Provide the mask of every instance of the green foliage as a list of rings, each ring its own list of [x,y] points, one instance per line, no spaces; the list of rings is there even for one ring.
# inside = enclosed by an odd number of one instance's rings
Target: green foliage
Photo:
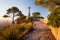
[[[42,17],[38,17],[44,19],[44,17],[40,16]]]
[[[42,15],[38,12],[34,12],[32,14],[34,19],[35,18],[40,18],[44,19],[45,18],[39,15]]]
[[[47,8],[51,11],[56,7],[60,5],[60,0],[35,0],[35,4],[38,5],[43,6],[41,7]]]
[[[40,13],[38,12],[34,12],[32,13],[33,17],[40,17]]]
[[[23,32],[27,29],[23,26],[21,26],[18,28],[19,32]]]
[[[34,21],[33,20],[32,16],[31,18],[29,18],[26,20],[24,21],[27,23]]]
[[[39,18],[43,19],[45,18],[41,16],[39,17],[32,17],[35,18]]]
[[[22,12],[23,11],[19,11],[17,15],[16,13],[16,16],[21,16],[19,17],[24,16]]]
[[[12,23],[14,24],[14,18],[17,12],[19,12],[19,9],[17,7],[14,7],[7,9],[7,15],[5,15],[2,17],[9,17],[11,16],[7,16],[11,14],[13,15],[13,17]]]
[[[48,22],[49,20],[48,24],[55,27],[59,27],[60,25],[60,7],[56,8],[55,8],[48,17]]]
[[[9,8],[7,11],[7,14],[11,13],[15,13],[14,14],[20,11],[19,10],[17,7],[11,7],[13,8]]]
[[[27,17],[23,15],[24,16],[19,17],[20,20],[23,20]]]
[[[18,25],[19,24],[25,22],[26,16],[23,15],[19,16],[16,20]]]
[[[8,15],[5,15],[3,16],[4,18],[9,17]]]
[[[17,15],[16,13],[16,16],[20,16],[16,19],[17,23],[18,24],[19,24],[25,21],[26,17],[27,16],[23,15],[23,14],[20,10]]]

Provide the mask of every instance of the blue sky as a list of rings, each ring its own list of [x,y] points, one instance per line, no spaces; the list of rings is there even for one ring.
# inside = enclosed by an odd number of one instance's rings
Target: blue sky
[[[22,11],[24,15],[28,15],[28,8],[30,5],[31,9],[31,14],[34,12],[40,12],[42,14],[40,15],[46,18],[49,13],[49,11],[48,10],[41,7],[34,4],[34,0],[0,0],[0,16],[4,16],[2,15],[6,14],[6,10],[9,8],[13,7],[14,6],[18,7],[20,11],[21,10]]]

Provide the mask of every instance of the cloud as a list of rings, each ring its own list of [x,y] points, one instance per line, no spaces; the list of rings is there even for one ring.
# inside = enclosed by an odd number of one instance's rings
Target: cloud
[[[10,26],[12,21],[11,18],[6,18],[0,17],[0,29],[1,29],[5,26],[9,24]]]

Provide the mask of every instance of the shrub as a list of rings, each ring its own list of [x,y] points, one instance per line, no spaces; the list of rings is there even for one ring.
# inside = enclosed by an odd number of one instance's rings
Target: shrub
[[[21,38],[21,37],[27,33],[29,32],[27,31],[31,30],[31,27],[32,23],[26,23],[28,24],[24,23],[20,25],[20,26],[16,24],[17,25],[11,26],[6,26],[3,28],[4,29],[0,31],[1,32],[0,36],[0,40],[17,40]],[[1,34],[2,34],[2,35],[1,36]]]
[[[53,10],[50,14],[49,16],[48,14],[48,24],[54,27],[60,27],[60,7],[58,7],[54,9]]]
[[[23,26],[22,26],[17,29],[21,32],[23,32],[27,29]]]
[[[6,27],[2,30],[1,34],[3,35],[0,35],[1,36],[0,39],[3,40],[17,40],[17,36],[18,32],[16,28],[16,26],[12,27],[4,26]]]

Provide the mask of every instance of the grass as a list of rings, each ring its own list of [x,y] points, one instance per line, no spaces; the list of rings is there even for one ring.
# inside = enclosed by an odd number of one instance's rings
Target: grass
[[[0,40],[19,40],[27,33],[31,30],[32,24],[31,22],[27,23],[23,23],[19,24],[14,24],[14,26],[5,26],[5,27],[2,31],[1,29]],[[1,36],[1,34],[2,34],[2,35]]]
[[[55,27],[55,28],[51,26],[48,27],[51,29],[51,30],[53,34],[56,39],[56,40],[60,40],[60,27],[58,28]]]

